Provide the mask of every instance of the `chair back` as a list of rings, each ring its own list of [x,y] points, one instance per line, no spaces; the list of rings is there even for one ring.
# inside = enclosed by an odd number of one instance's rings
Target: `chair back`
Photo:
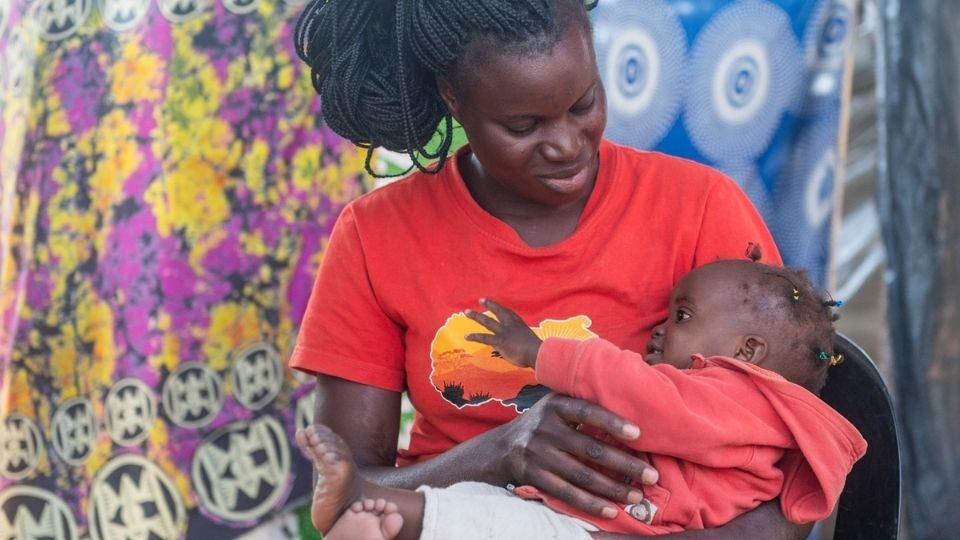
[[[901,467],[896,418],[891,398],[876,366],[865,352],[845,335],[837,334],[835,341],[835,352],[844,355],[844,362],[831,368],[828,381],[820,397],[856,426],[868,443],[866,455],[854,465],[839,499],[834,539],[867,539],[871,540],[894,539],[898,537],[901,500]]]

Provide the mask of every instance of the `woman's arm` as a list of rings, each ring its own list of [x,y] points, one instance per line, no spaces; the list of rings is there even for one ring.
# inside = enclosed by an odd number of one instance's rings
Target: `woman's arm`
[[[656,476],[646,462],[576,430],[580,424],[592,426],[619,438],[634,439],[639,433],[638,429],[619,417],[591,403],[555,394],[549,395],[514,420],[469,440],[428,461],[400,468],[394,467],[400,410],[400,394],[332,377],[320,375],[317,387],[318,396],[315,421],[326,424],[342,436],[350,447],[361,473],[370,480],[385,486],[413,489],[421,485],[445,486],[459,481],[470,480],[499,485],[514,482],[531,485],[599,517],[611,504],[597,495],[625,503],[642,496],[637,492],[630,498],[630,488],[597,472],[584,462],[591,462],[636,480],[656,481]]]
[[[762,538],[766,540],[802,540],[806,538],[813,527],[812,523],[800,525],[788,521],[783,516],[778,499],[766,503],[753,510],[742,515],[720,528],[700,530],[693,530],[659,536],[656,538],[668,540],[738,540],[746,538]],[[640,537],[607,533],[593,533],[594,538],[606,540],[623,540]]]

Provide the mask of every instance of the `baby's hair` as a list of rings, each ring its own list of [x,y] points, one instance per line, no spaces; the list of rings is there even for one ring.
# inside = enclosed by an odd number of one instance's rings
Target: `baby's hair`
[[[376,176],[370,165],[372,150],[379,147],[409,155],[415,167],[427,173],[437,173],[444,165],[453,137],[452,117],[439,93],[435,77],[444,76],[456,81],[463,54],[474,40],[479,38],[493,40],[500,54],[535,54],[549,51],[572,20],[589,26],[585,10],[595,6],[596,1],[572,0],[312,0],[299,17],[294,36],[296,52],[310,66],[313,85],[321,97],[322,116],[332,130],[357,145],[368,149],[366,168]],[[440,125],[441,141],[432,152],[427,146]],[[427,164],[435,158],[437,163],[432,167]]]
[[[743,301],[753,317],[763,320],[768,328],[774,329],[781,338],[780,343],[771,343],[771,353],[783,355],[802,368],[804,375],[802,379],[793,381],[818,394],[826,382],[828,368],[840,362],[842,358],[835,355],[833,347],[834,323],[838,318],[837,308],[842,305],[812,283],[805,270],[782,266],[774,266],[758,262],[759,246],[755,246],[753,250],[747,249],[751,261],[733,261],[755,271],[754,275],[746,274],[745,282],[741,286],[746,295]]]

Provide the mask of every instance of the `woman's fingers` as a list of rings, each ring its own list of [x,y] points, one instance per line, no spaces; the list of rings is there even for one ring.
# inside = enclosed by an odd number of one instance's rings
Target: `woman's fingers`
[[[570,437],[572,445],[568,452],[572,455],[584,461],[594,463],[606,469],[622,475],[622,479],[628,479],[645,484],[655,484],[659,478],[657,471],[650,466],[646,461],[620,449],[609,445],[589,435],[578,433],[582,438]],[[597,486],[597,490],[588,485],[580,484],[594,492],[625,502],[640,502],[628,500],[627,495],[630,490],[620,487],[625,485],[598,473],[595,478],[591,478],[592,485]]]
[[[622,503],[638,503],[644,498],[641,491],[631,486],[627,481],[627,474],[620,478],[612,478],[596,470],[587,464],[595,460],[575,452],[570,452],[559,458],[561,475],[568,482],[594,495],[605,497],[610,500]],[[577,446],[584,446],[597,441],[584,441]],[[637,460],[637,465],[642,467],[646,464],[641,460]],[[608,451],[619,452],[614,448],[606,447]],[[588,440],[593,438],[584,435]],[[622,451],[623,457],[627,457]]]
[[[655,484],[659,478],[658,472],[645,461],[629,453],[604,443],[596,438],[575,431],[566,436],[567,442],[564,446],[566,451],[582,459],[590,461],[633,480],[647,484]],[[619,438],[629,440],[636,439],[639,435],[639,428],[621,417],[595,404],[582,400],[559,395],[551,402],[560,417],[572,424],[589,426]]]
[[[594,515],[603,515],[602,510],[614,503],[635,503],[642,499],[642,493],[630,485],[629,480],[651,483],[657,479],[656,472],[644,461],[625,451],[596,439],[592,434],[578,431],[576,425],[602,426],[600,428],[619,435],[630,431],[625,420],[593,404],[565,396],[549,394],[513,422],[512,447],[508,460],[515,478],[522,483],[530,484],[547,493]],[[596,470],[597,466],[613,473],[612,477]]]
[[[538,471],[535,479],[531,479],[530,484],[536,486],[543,492],[551,495],[570,505],[580,509],[592,515],[610,518],[616,517],[617,511],[616,507],[608,500],[603,499],[557,475],[547,471]],[[576,464],[575,460],[571,460],[571,464],[578,467],[585,467],[581,464]]]
[[[551,406],[554,407],[560,417],[573,424],[582,424],[591,426],[618,438],[626,440],[636,440],[640,435],[640,430],[636,425],[598,405],[587,401],[560,395],[556,396],[551,402]]]

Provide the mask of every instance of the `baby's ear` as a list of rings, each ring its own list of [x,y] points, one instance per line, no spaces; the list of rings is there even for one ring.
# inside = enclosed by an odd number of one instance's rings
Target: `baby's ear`
[[[756,335],[747,335],[742,337],[736,352],[735,357],[741,360],[752,364],[759,365],[766,359],[769,349],[767,342],[763,337]]]

